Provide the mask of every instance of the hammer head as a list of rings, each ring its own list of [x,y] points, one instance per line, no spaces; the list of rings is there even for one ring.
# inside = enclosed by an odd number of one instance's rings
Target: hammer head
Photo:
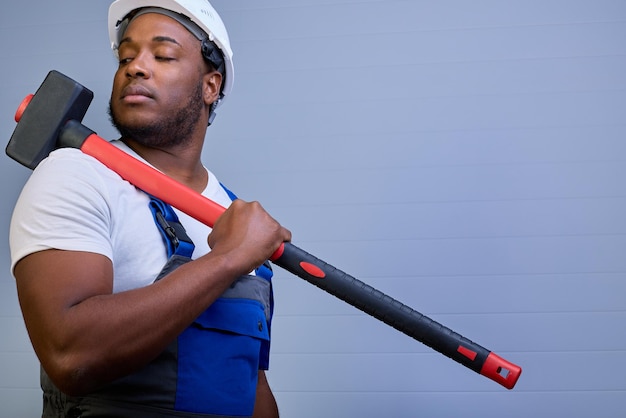
[[[28,168],[33,169],[51,152],[58,147],[58,138],[62,129],[69,120],[81,121],[85,114],[93,98],[93,92],[66,76],[56,71],[50,71],[28,105],[21,115],[15,115],[19,120],[6,148],[6,154]]]

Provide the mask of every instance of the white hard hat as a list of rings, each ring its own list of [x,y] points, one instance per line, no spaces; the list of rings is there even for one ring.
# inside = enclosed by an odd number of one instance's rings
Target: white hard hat
[[[113,49],[117,55],[118,44],[125,28],[122,24],[124,20],[130,12],[143,8],[158,8],[168,10],[185,16],[203,30],[211,41],[220,49],[224,60],[225,70],[222,92],[224,97],[230,93],[234,79],[234,70],[232,58],[233,54],[230,45],[228,34],[224,24],[220,17],[208,0],[115,0],[109,8],[108,21],[109,35]]]

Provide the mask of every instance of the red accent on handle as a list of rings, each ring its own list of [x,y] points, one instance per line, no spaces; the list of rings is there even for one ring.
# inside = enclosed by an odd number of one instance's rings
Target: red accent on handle
[[[486,359],[480,372],[480,374],[489,378],[499,383],[508,389],[512,389],[515,385],[522,371],[522,368],[504,359],[492,352],[491,352]]]
[[[317,278],[322,279],[326,276],[326,275],[322,269],[315,265],[307,262],[302,261],[301,263],[300,261],[300,267],[309,274]]]
[[[274,262],[280,258],[283,254],[285,249],[285,246],[283,242],[280,246],[274,253],[270,258],[270,261]]]
[[[16,111],[14,119],[18,124],[24,112],[32,100],[34,96],[34,94],[28,94],[23,100]]]
[[[477,352],[474,351],[469,349],[469,348],[461,346],[460,345],[457,349],[458,352],[466,357],[471,360],[474,361],[477,355]]]

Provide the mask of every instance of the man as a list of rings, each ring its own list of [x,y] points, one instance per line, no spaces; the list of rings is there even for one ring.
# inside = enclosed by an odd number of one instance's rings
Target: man
[[[180,212],[172,222],[182,224],[195,249],[179,263],[165,265],[176,257],[168,255],[158,220],[163,218],[159,204],[93,159],[73,149],[56,150],[36,168],[20,196],[13,215],[10,234],[12,265],[25,322],[34,348],[42,366],[42,385],[44,392],[44,416],[117,416],[140,417],[183,416],[235,416],[278,417],[277,407],[266,378],[272,288],[258,269],[291,234],[274,220],[257,203],[234,200],[200,161],[205,134],[217,103],[229,92],[233,75],[227,35],[220,18],[207,0],[116,0],[109,10],[110,32],[120,63],[114,77],[109,116],[122,135],[115,145],[227,208],[212,230]],[[175,249],[187,237],[183,234],[169,242]]]

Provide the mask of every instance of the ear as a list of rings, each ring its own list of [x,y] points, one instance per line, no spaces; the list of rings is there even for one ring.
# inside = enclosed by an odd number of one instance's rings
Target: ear
[[[203,77],[203,97],[206,105],[209,106],[216,101],[219,97],[222,81],[222,75],[217,71],[213,71],[206,73]]]

